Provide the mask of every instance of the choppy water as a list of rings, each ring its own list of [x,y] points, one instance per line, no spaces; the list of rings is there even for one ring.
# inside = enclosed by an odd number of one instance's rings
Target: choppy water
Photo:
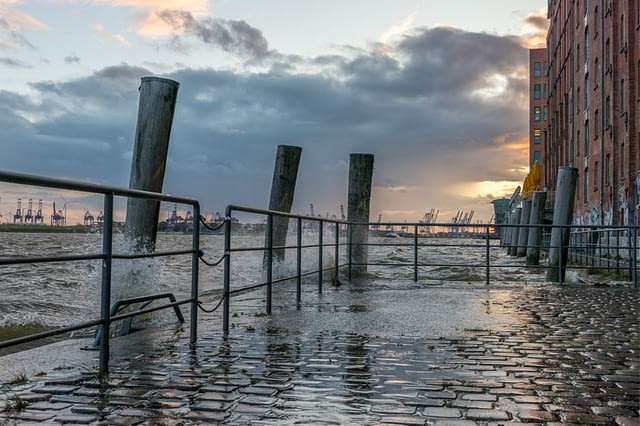
[[[27,332],[70,325],[99,318],[100,260],[86,261],[22,264],[0,267],[0,341]],[[368,267],[370,282],[385,286],[405,285],[414,287],[453,282],[482,284],[485,280],[484,259],[486,249],[484,240],[422,238],[419,243],[431,245],[419,250],[418,262],[435,265],[420,267],[418,284],[413,283],[413,267],[383,265]],[[191,281],[191,256],[180,256],[133,260],[114,260],[112,277],[113,301],[123,294],[129,296],[159,292],[173,292],[178,299],[189,298]],[[102,247],[102,236],[98,234],[34,233],[0,233],[0,257],[49,256],[88,254],[100,254]],[[262,267],[263,251],[233,252],[231,259],[231,275],[234,288],[263,282]],[[414,259],[414,248],[402,244],[412,244],[414,239],[370,237],[370,242],[396,244],[392,246],[371,246],[369,254],[370,263],[411,263]],[[491,270],[491,281],[540,281],[540,274],[527,273],[518,261],[507,257],[496,241],[491,241],[491,262],[495,264],[513,263],[513,267]],[[200,262],[200,294],[204,300],[218,299],[223,285],[223,266],[209,267]],[[191,236],[180,234],[159,234],[157,244],[158,251],[191,249]],[[215,263],[224,253],[222,235],[202,235],[200,242],[207,261]],[[233,235],[232,248],[259,247],[264,244],[264,235],[257,233],[249,235]],[[296,269],[295,250],[290,250],[286,262],[275,270],[273,279],[293,275]],[[317,248],[306,248],[302,250],[303,265],[303,272],[316,268],[319,256]],[[335,248],[327,245],[323,251],[323,264],[326,269],[335,265]],[[127,252],[123,236],[117,234],[114,238],[114,252]],[[317,243],[317,235],[310,233],[304,235],[305,244]],[[324,238],[324,244],[331,244],[335,237],[328,231]],[[346,250],[345,246],[339,251],[340,263],[345,264]],[[330,281],[333,275],[326,271],[325,279]],[[451,266],[457,263],[464,263],[472,266]],[[295,241],[295,234],[288,244]],[[313,276],[306,280],[318,280]]]

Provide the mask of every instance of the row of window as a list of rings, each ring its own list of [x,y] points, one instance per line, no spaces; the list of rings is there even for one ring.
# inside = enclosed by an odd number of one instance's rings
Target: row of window
[[[548,119],[548,108],[546,105],[542,107],[538,106],[534,106],[533,116],[533,120],[536,122],[542,121],[540,120],[547,121]]]
[[[533,87],[533,96],[535,100],[547,99],[548,95],[548,86],[545,82],[545,84],[534,84]]]

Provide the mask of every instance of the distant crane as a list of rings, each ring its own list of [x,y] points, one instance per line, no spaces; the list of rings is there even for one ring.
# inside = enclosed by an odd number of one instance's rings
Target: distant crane
[[[22,211],[21,200],[19,197],[17,201],[17,206],[16,211],[13,218],[13,222],[16,223],[22,223],[23,221],[23,216]]]
[[[33,223],[33,217],[34,219],[33,210],[33,202],[31,198],[29,198],[28,201],[28,208],[26,213],[24,217],[24,221],[25,223],[29,222]]]
[[[42,224],[44,219],[44,214],[43,216],[42,208],[43,200],[41,199],[39,199],[38,204],[38,208],[35,215],[34,219],[35,223],[39,223]]]
[[[314,214],[314,210],[313,203],[310,203],[310,216],[312,217],[316,216]]]
[[[340,205],[341,220],[343,221],[346,220],[345,214],[344,211],[344,206],[342,205]]]
[[[83,220],[84,226],[92,226],[94,223],[94,216],[92,215],[91,214],[89,210],[87,210],[84,215]]]
[[[61,209],[56,211],[56,206],[54,201],[53,204],[53,212],[51,216],[51,225],[56,226],[64,226],[65,222],[65,218]]]

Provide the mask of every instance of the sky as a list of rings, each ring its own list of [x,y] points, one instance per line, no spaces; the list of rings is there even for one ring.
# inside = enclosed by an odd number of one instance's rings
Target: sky
[[[547,0],[322,0],[0,0],[0,170],[128,187],[142,76],[166,77],[180,83],[171,135],[163,192],[199,199],[203,213],[210,215],[230,204],[267,208],[276,152],[280,144],[303,147],[292,212],[308,214],[312,203],[316,214],[340,215],[340,204],[346,207],[350,153],[374,154],[371,220],[416,222],[432,209],[439,210],[438,222],[447,222],[460,211],[475,211],[474,221],[488,222],[493,214],[491,200],[511,195],[528,173],[528,48],[544,46]],[[97,215],[103,198],[65,191],[53,191],[0,183],[0,222],[11,221],[20,197],[24,209],[29,198],[42,199],[45,218],[52,214],[52,202],[67,209],[68,224],[79,222],[86,209]]]

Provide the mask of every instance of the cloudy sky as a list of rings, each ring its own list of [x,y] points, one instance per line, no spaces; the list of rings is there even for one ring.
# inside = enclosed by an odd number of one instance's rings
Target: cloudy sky
[[[528,173],[528,50],[544,40],[546,0],[322,0],[0,0],[0,170],[81,180],[115,186],[128,186],[137,114],[140,78],[154,74],[180,82],[163,191],[200,199],[203,212],[222,211],[228,203],[267,208],[277,145],[286,144],[303,147],[293,211],[306,214],[312,202],[317,213],[339,214],[340,204],[346,204],[350,152],[375,154],[371,220],[417,221],[433,208],[440,210],[439,221],[448,221],[460,210],[475,210],[475,219],[487,222],[492,214],[491,199],[511,194]],[[47,192],[34,188],[0,185],[0,209],[5,223],[19,198],[43,199],[45,216],[51,215],[51,203],[67,204],[69,223],[77,223],[86,208],[97,214],[102,200],[69,192]]]

